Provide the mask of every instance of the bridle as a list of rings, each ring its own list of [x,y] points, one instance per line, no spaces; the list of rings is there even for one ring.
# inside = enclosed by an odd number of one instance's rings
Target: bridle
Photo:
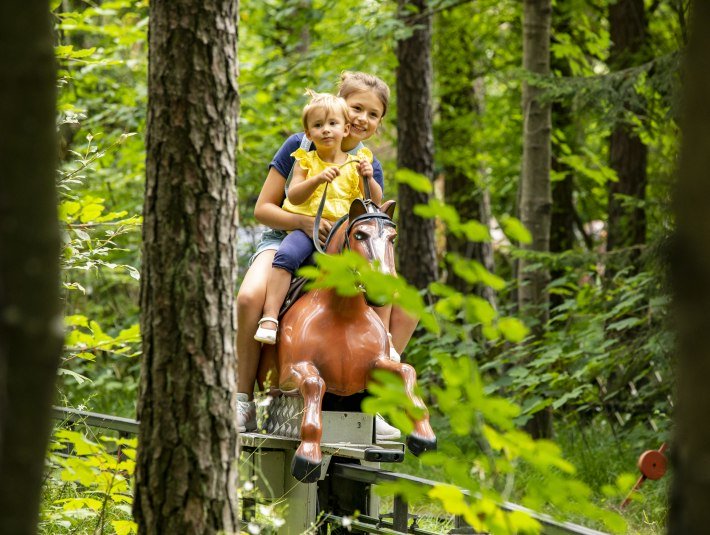
[[[360,222],[373,219],[376,219],[396,228],[396,224],[388,214],[379,211],[380,210],[371,212],[369,211],[356,217],[351,221],[349,221],[345,231],[345,235],[343,248],[346,249],[351,250],[350,241],[350,234],[353,227]],[[369,210],[371,205],[377,209],[377,208],[371,200],[370,202],[365,204]]]

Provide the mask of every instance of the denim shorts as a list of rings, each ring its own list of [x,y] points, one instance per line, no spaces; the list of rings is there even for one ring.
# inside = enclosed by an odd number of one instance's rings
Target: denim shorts
[[[264,251],[269,250],[278,250],[283,240],[287,235],[285,231],[269,229],[262,234],[261,239],[257,246],[255,253],[251,257],[249,261],[249,265],[250,267],[257,256]]]

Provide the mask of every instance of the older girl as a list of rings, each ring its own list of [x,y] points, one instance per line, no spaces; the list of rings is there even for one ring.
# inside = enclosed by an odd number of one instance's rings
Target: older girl
[[[254,405],[251,401],[262,345],[253,338],[264,307],[268,277],[275,253],[287,231],[299,229],[309,234],[313,231],[314,217],[289,212],[282,209],[285,196],[284,188],[295,162],[291,154],[303,146],[307,150],[312,150],[308,140],[304,141],[304,133],[299,133],[288,138],[276,154],[269,167],[269,171],[256,204],[254,214],[258,221],[274,230],[265,232],[245,276],[237,298],[237,334],[239,422],[239,431],[252,430],[256,427]],[[343,140],[341,146],[343,151],[355,154],[363,147],[362,142],[373,136],[386,113],[389,102],[390,89],[380,78],[360,72],[344,72],[341,76],[338,95],[348,104],[351,123],[349,133]],[[403,351],[418,321],[397,308],[387,307],[379,313],[391,334],[392,358],[398,358],[398,352]],[[380,418],[376,420],[377,439],[397,438],[400,432]],[[372,163],[371,171],[375,181],[385,190],[381,163],[375,158]],[[325,241],[332,223],[324,219],[320,222],[319,235]],[[362,175],[368,175],[367,163],[363,162],[359,170]]]

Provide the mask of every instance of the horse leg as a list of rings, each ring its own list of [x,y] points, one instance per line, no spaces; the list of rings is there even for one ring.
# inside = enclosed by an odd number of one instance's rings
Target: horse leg
[[[408,398],[413,402],[415,406],[423,410],[423,417],[417,421],[413,421],[414,425],[414,430],[407,438],[407,446],[412,453],[417,456],[426,451],[435,450],[437,446],[436,438],[430,424],[428,410],[422,399],[414,393],[417,378],[415,369],[409,364],[394,362],[386,358],[380,358],[375,361],[374,366],[377,369],[382,369],[390,371],[398,375],[403,379],[405,386],[405,392]]]
[[[325,383],[316,367],[311,363],[301,362],[291,367],[290,374],[303,398],[304,404],[304,411],[301,426],[301,443],[297,449],[291,464],[291,472],[294,477],[305,483],[312,483],[319,479],[322,460],[320,445],[322,434],[322,402],[326,387]]]

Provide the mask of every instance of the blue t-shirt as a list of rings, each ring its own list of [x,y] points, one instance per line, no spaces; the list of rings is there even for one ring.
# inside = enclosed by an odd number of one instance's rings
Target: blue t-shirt
[[[305,135],[304,133],[299,133],[290,136],[277,151],[269,165],[269,170],[272,166],[283,176],[288,178],[295,163],[295,158],[290,155],[301,147],[302,141]],[[373,176],[375,180],[380,186],[384,194],[384,178],[381,164],[375,156],[372,163],[373,171]],[[315,150],[315,146],[311,143],[310,147],[305,150]]]

